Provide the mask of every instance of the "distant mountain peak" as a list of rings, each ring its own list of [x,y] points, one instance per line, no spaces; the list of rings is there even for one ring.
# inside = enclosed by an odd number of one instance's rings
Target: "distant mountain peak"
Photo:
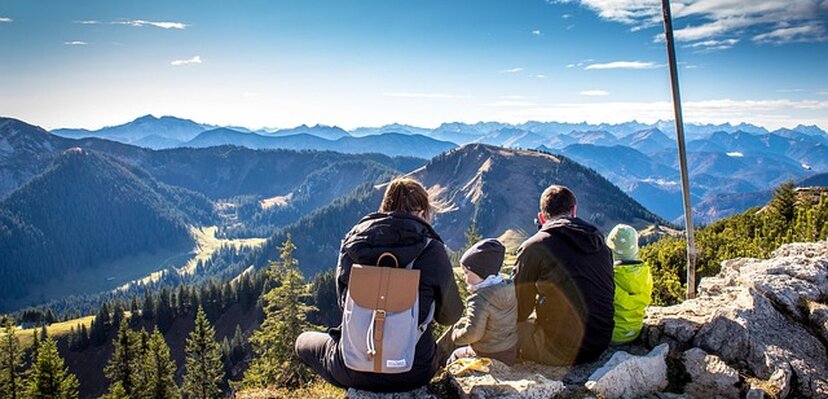
[[[151,114],[147,114],[145,115],[137,118],[132,122],[138,122],[155,121],[160,119]]]

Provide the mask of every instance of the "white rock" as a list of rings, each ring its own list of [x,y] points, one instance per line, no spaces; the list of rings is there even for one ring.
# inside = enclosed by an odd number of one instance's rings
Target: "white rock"
[[[663,390],[668,385],[666,357],[669,351],[669,345],[663,344],[655,348],[645,356],[635,356],[625,352],[616,352],[604,366],[594,372],[585,385],[589,390],[603,398],[609,399],[624,398],[634,398]]]
[[[494,359],[489,373],[472,372],[467,374],[452,377],[452,382],[456,387],[461,398],[470,398],[481,399],[485,398],[514,399],[546,399],[551,398],[563,392],[566,388],[563,382],[551,379],[538,373],[527,372],[526,368],[512,368]]]
[[[738,399],[740,395],[740,391],[737,385],[739,382],[739,377],[738,372],[729,366],[717,356],[708,354],[703,350],[699,348],[693,348],[684,352],[683,359],[683,363],[687,372],[691,377],[691,381],[685,388],[685,393],[693,397],[706,398],[731,398]]]

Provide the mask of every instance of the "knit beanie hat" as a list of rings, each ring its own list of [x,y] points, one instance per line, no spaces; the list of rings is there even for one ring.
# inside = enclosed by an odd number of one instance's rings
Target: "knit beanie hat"
[[[631,226],[624,224],[619,224],[612,229],[607,238],[607,245],[610,249],[615,261],[628,261],[637,260],[639,251],[637,231]]]
[[[461,266],[473,272],[484,279],[491,275],[495,275],[499,273],[505,256],[505,248],[503,244],[496,239],[490,238],[479,241],[475,244],[464,253],[460,260]]]

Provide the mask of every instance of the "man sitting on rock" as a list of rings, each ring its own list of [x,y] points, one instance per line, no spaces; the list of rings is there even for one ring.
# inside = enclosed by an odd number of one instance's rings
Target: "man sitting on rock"
[[[576,216],[576,199],[571,190],[564,186],[552,185],[543,192],[540,200],[539,231],[523,243],[519,249],[514,273],[518,310],[519,356],[523,359],[556,366],[570,365],[596,360],[609,345],[613,331],[614,297],[613,260],[602,234],[596,227]]]

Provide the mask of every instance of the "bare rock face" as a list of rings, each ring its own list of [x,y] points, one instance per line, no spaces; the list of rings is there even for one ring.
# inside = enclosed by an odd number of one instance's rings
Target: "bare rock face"
[[[717,399],[738,399],[741,391],[737,385],[740,381],[738,372],[723,361],[717,356],[708,354],[700,348],[693,348],[684,352],[683,359],[683,364],[691,379],[685,388],[684,392],[693,397]]]
[[[563,382],[549,378],[543,374],[531,372],[528,368],[518,367],[512,368],[494,359],[489,373],[482,373],[474,372],[454,377],[453,382],[461,398],[469,398],[482,399],[487,398],[520,399],[544,399],[553,397],[566,390]]]
[[[635,398],[660,391],[668,386],[666,358],[670,347],[666,344],[661,344],[645,356],[636,356],[622,351],[616,352],[605,365],[593,373],[586,384],[586,388],[603,398],[611,399],[622,398]]]
[[[649,346],[668,341],[680,350],[697,347],[719,358],[755,381],[750,385],[776,397],[828,397],[828,356],[825,343],[827,313],[825,307],[828,296],[828,242],[785,245],[775,252],[773,258],[766,260],[740,259],[724,262],[721,271],[717,276],[703,279],[700,285],[698,298],[670,307],[653,307],[648,309],[644,336]]]

